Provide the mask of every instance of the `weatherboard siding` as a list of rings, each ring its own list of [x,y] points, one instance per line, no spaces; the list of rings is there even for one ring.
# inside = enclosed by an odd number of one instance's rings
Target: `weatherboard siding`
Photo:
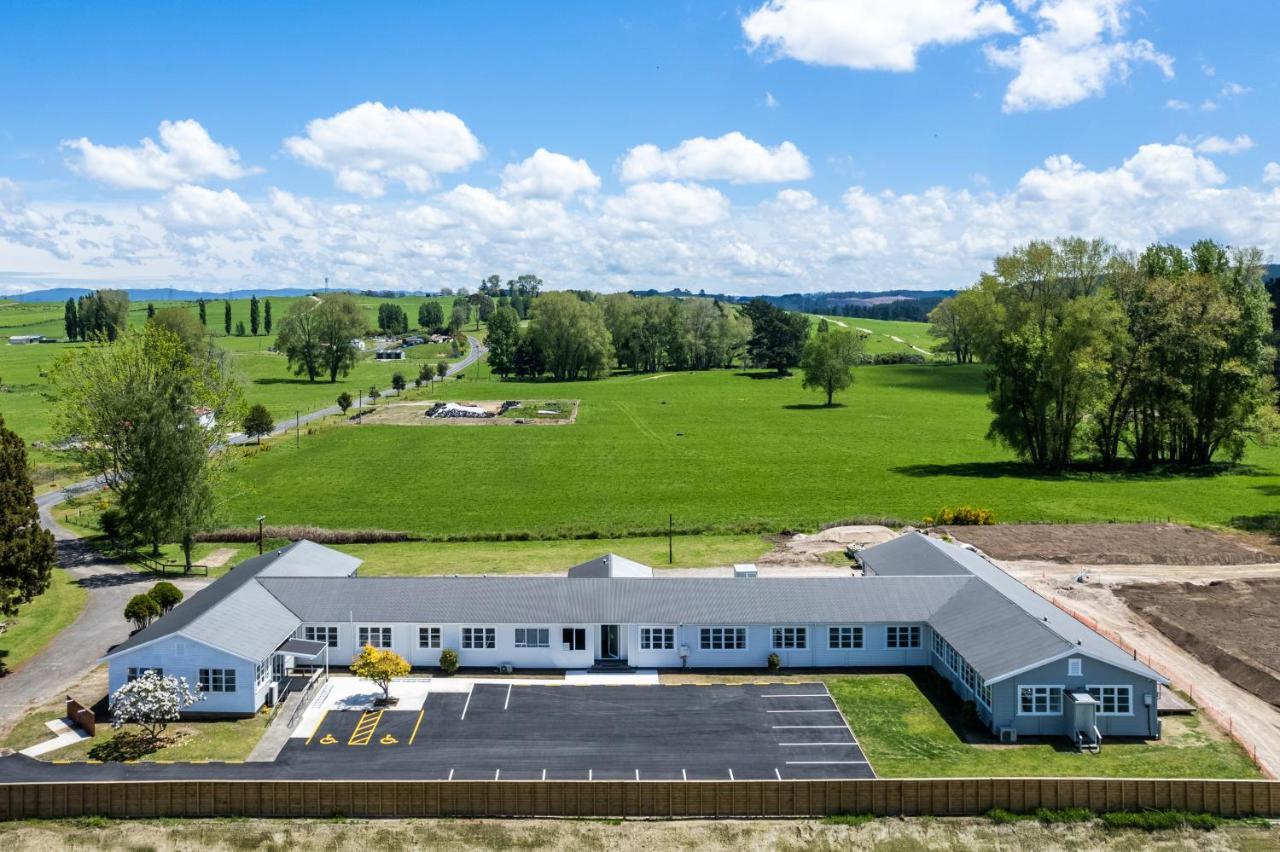
[[[236,691],[232,693],[204,693],[204,698],[190,709],[186,715],[205,714],[253,714],[265,701],[270,688],[270,681],[260,687],[254,684],[255,665],[243,659],[179,635],[159,640],[139,647],[111,660],[108,669],[108,691],[112,694],[127,682],[129,668],[148,669],[161,669],[164,675],[184,677],[193,690],[199,685],[199,669],[234,669],[236,673]]]
[[[1157,682],[1107,663],[1082,655],[1075,655],[1081,662],[1081,675],[1069,676],[1069,657],[1053,661],[1014,676],[993,685],[994,714],[992,728],[994,732],[1003,727],[1015,727],[1020,735],[1062,736],[1068,734],[1069,725],[1066,714],[1070,712],[1069,703],[1064,699],[1063,714],[1045,715],[1019,714],[1019,686],[1063,686],[1065,691],[1084,691],[1092,685],[1127,686],[1132,688],[1131,715],[1097,715],[1097,726],[1105,741],[1106,737],[1128,737],[1159,738],[1160,726],[1157,714]]]

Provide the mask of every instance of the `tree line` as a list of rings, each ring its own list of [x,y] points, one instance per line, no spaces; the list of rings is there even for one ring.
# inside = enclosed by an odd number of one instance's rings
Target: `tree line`
[[[1272,329],[1259,249],[1232,249],[1210,240],[1199,240],[1188,249],[1155,243],[1140,254],[1124,253],[1105,241],[1069,238],[1048,242],[1033,242],[999,258],[974,287],[944,301],[929,315],[935,331],[958,361],[980,360],[987,365],[989,403],[993,416],[989,433],[1036,467],[1059,470],[1088,457],[1107,467],[1169,464],[1185,467],[1203,466],[1222,456],[1237,462],[1250,440],[1271,434],[1277,426],[1274,349],[1269,345]]]

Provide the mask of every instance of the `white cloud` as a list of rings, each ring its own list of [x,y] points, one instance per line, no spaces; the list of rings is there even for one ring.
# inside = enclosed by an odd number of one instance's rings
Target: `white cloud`
[[[275,187],[271,187],[269,191],[269,199],[273,212],[296,225],[308,227],[315,223],[316,216],[314,210],[314,205],[311,201]]]
[[[778,192],[775,198],[776,203],[783,208],[794,210],[809,210],[817,207],[820,203],[817,198],[808,191],[791,189],[785,189]]]
[[[1183,100],[1177,99],[1168,99],[1165,104],[1166,108],[1174,110],[1185,111],[1189,110],[1192,108],[1191,104]]]
[[[1252,89],[1235,82],[1229,82],[1219,91],[1219,96],[1225,98],[1242,96],[1252,91]]]
[[[764,101],[765,106],[771,109],[777,108],[781,105],[778,99],[770,92],[766,90]]]
[[[1270,184],[1280,184],[1280,163],[1272,161],[1264,165],[1263,176],[1263,182]]]
[[[1237,154],[1255,147],[1255,143],[1248,135],[1242,134],[1232,139],[1228,139],[1217,136],[1209,136],[1198,141],[1194,146],[1197,152],[1213,155],[1219,154],[1230,155]]]
[[[795,59],[806,63],[864,70],[914,71],[919,50],[927,46],[959,43],[994,34],[1016,32],[1016,25],[1003,3],[982,0],[770,0],[744,18],[742,25],[750,50],[763,50],[771,57]]]
[[[729,211],[729,200],[717,190],[691,183],[658,182],[636,184],[628,187],[623,195],[610,198],[605,202],[605,210],[610,216],[626,222],[693,227],[710,225],[726,217]]]
[[[1218,110],[1218,104],[1214,101],[1206,98],[1199,106],[1199,110],[1207,112],[1212,112]]]
[[[792,181],[807,179],[812,174],[807,158],[793,143],[786,141],[773,148],[769,148],[735,131],[713,139],[702,137],[685,140],[672,149],[662,150],[650,143],[631,148],[620,163],[620,176],[624,182],[636,182],[662,180],[726,180],[738,184]]]
[[[1120,40],[1126,29],[1129,0],[1044,0],[1033,10],[1039,26],[1035,34],[1025,36],[1014,46],[1006,48],[987,45],[986,56],[993,65],[1017,71],[1002,100],[1005,112],[1059,108],[1101,95],[1112,82],[1126,79],[1133,63],[1155,64],[1166,78],[1173,77],[1173,58],[1161,53],[1146,39],[1127,41]]]
[[[449,112],[387,107],[379,102],[366,102],[330,117],[314,119],[308,123],[306,136],[289,137],[284,144],[286,151],[304,162],[334,173],[336,186],[345,191],[368,197],[379,197],[385,193],[387,181],[399,182],[412,192],[424,192],[434,188],[437,174],[461,171],[484,156],[483,147],[461,119]]]
[[[62,142],[62,148],[69,152],[67,163],[76,172],[99,182],[125,189],[165,189],[181,183],[199,182],[211,178],[234,179],[262,171],[240,165],[237,149],[216,143],[198,121],[188,119],[179,121],[163,121],[158,128],[159,143],[150,138],[143,138],[138,147],[115,147],[96,144],[86,137]]]
[[[158,207],[143,207],[143,215],[164,225],[167,230],[181,234],[203,234],[211,232],[231,232],[241,230],[253,222],[254,214],[250,206],[236,193],[229,189],[217,191],[194,185],[185,184],[176,187],[166,195]]]
[[[550,199],[566,199],[582,192],[591,192],[600,189],[601,181],[584,159],[573,159],[568,156],[539,148],[534,154],[519,163],[509,164],[502,169],[502,190],[505,194],[524,197]]]

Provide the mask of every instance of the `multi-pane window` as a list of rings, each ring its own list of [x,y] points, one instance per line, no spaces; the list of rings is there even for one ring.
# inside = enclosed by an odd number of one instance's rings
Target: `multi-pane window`
[[[441,646],[441,628],[438,626],[425,626],[418,629],[418,647],[424,649],[439,649]]]
[[[148,672],[154,672],[157,677],[164,677],[164,669],[157,667],[128,667],[127,680],[131,682],[143,676]]]
[[[675,629],[671,627],[640,627],[640,650],[674,650],[675,644]]]
[[[919,648],[921,639],[919,626],[888,626],[887,631],[887,648]]]
[[[700,646],[702,650],[745,650],[747,646],[747,632],[745,627],[705,627],[700,629]]]
[[[1096,699],[1099,705],[1097,711],[1099,715],[1128,715],[1132,713],[1132,692],[1130,686],[1088,686],[1086,691]]]
[[[1023,715],[1045,715],[1058,714],[1062,712],[1062,686],[1019,686],[1019,713]]]
[[[268,681],[270,672],[270,661],[267,659],[257,663],[255,667],[255,685],[260,685]]]
[[[564,650],[575,651],[581,651],[586,650],[586,632],[585,628],[562,628],[562,644]]]
[[[338,647],[338,630],[337,626],[308,626],[304,628],[304,639],[311,641],[317,641],[326,643],[328,647],[334,648]]]
[[[864,629],[859,626],[833,626],[828,628],[828,648],[833,649],[863,649],[864,635]]]
[[[1080,677],[1082,674],[1082,660],[1079,658],[1068,658],[1068,677]]]
[[[979,687],[977,692],[978,700],[989,708],[992,706],[992,687],[983,680],[979,679]]]
[[[931,631],[932,641],[932,649],[934,653],[941,657],[944,655],[944,649],[949,646],[937,631]]]
[[[976,693],[977,683],[977,678],[975,670],[971,667],[967,661],[962,661],[961,668],[961,674],[964,684],[968,687],[970,691]]]
[[[518,648],[549,648],[549,628],[524,627],[526,628],[514,628],[514,646]]]
[[[390,648],[392,644],[392,628],[388,626],[360,626],[358,630],[358,639],[360,647],[369,646],[377,648]]]
[[[805,649],[807,645],[807,628],[803,627],[783,626],[774,626],[772,630],[772,648],[777,649]]]
[[[462,627],[461,632],[461,644],[463,649],[496,649],[496,627]]]
[[[203,692],[228,693],[236,691],[236,669],[222,669],[199,669],[199,686]]]

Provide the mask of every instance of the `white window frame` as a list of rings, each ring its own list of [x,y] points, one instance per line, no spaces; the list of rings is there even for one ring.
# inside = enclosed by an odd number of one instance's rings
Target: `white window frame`
[[[464,626],[460,630],[461,647],[466,650],[483,650],[496,649],[496,628],[489,626]]]
[[[650,651],[675,650],[675,628],[662,626],[640,626],[639,635],[640,651]]]
[[[1067,677],[1082,677],[1082,659],[1078,657],[1072,657],[1067,659]]]
[[[393,632],[391,627],[386,625],[360,625],[357,630],[358,648],[369,646],[380,649],[393,648]],[[377,631],[377,642],[369,641]]]
[[[979,677],[978,682],[978,688],[975,694],[978,701],[989,709],[992,709],[992,687]]]
[[[131,682],[140,678],[148,672],[155,672],[158,677],[164,678],[164,670],[162,667],[150,666],[143,666],[141,667],[128,667],[127,672],[127,682]]]
[[[699,650],[716,652],[733,651],[744,651],[748,649],[748,632],[746,627],[732,626],[708,626],[699,628]]]
[[[886,630],[886,649],[900,650],[920,648],[922,641],[921,628],[917,625],[887,625]],[[906,644],[903,644],[902,635],[906,635]]]
[[[421,649],[440,649],[442,646],[442,627],[427,625],[418,627],[418,647]]]
[[[865,631],[862,625],[829,625],[827,633],[827,646],[829,650],[862,650],[865,645]],[[833,638],[837,639],[834,643]]]
[[[197,671],[198,676],[197,681],[202,692],[225,694],[235,693],[237,689],[236,668],[202,668]]]
[[[255,667],[255,687],[260,686],[269,681],[271,673],[271,660],[268,658],[257,663]]]
[[[1087,685],[1086,690],[1098,703],[1097,716],[1134,716],[1133,687],[1130,685],[1117,685]],[[1118,696],[1122,693],[1127,694],[1128,712],[1122,712],[1116,710],[1108,711],[1104,709],[1106,703],[1105,695],[1108,690],[1112,693],[1113,706],[1118,706]]]
[[[1018,716],[1052,716],[1061,715],[1063,711],[1064,686],[1048,684],[1018,684],[1016,698],[1018,705]],[[1022,701],[1023,690],[1033,690],[1032,707],[1036,706],[1036,692],[1044,691],[1045,698],[1044,702],[1046,709],[1042,711],[1034,709],[1030,711],[1024,710]],[[1057,695],[1057,709],[1053,709],[1052,697],[1055,691]]]
[[[513,643],[515,648],[550,648],[550,627],[523,626],[514,628],[513,635]],[[530,633],[534,634],[531,642]]]
[[[771,650],[806,650],[808,646],[807,640],[808,634],[808,628],[804,626],[784,625],[784,626],[771,626]]]
[[[315,641],[324,642],[328,647],[333,648],[338,647],[338,627],[335,625],[308,625],[303,628],[303,638],[308,641]]]

